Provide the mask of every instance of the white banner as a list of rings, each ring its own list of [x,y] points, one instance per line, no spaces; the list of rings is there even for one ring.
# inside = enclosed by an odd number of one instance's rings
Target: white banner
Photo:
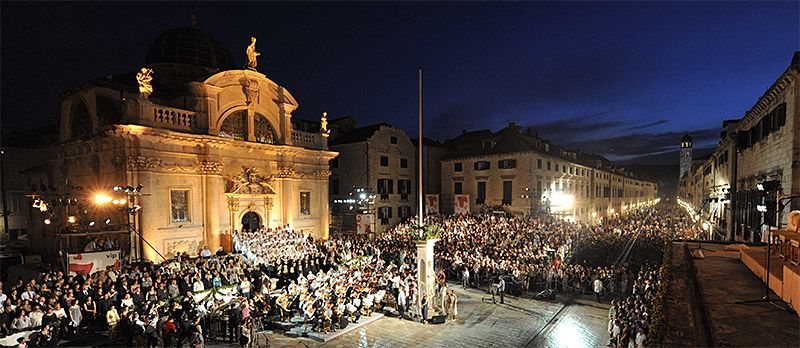
[[[113,266],[115,269],[119,269],[120,263],[120,253],[119,249],[114,251],[96,252],[91,253],[67,254],[69,273],[71,275],[76,275],[84,271],[88,274],[92,274],[99,271],[104,270],[109,266]]]
[[[426,194],[425,197],[425,204],[426,214],[438,214],[439,212],[439,195],[437,194]]]
[[[356,214],[356,225],[358,234],[365,234],[372,233],[372,225],[371,227],[372,219],[372,214]]]
[[[454,196],[454,214],[460,214],[469,215],[469,194],[458,194]]]

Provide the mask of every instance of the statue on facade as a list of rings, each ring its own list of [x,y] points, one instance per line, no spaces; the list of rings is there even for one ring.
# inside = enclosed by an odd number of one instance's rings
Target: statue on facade
[[[323,112],[322,114],[320,126],[320,130],[322,134],[328,134],[331,132],[330,131],[327,127],[328,122],[327,119],[327,112]]]
[[[230,180],[231,184],[228,193],[255,194],[274,194],[274,190],[271,186],[272,178],[269,178],[261,176],[258,169],[254,167],[249,167],[243,166],[242,174],[237,175]]]
[[[247,69],[257,71],[256,66],[257,68],[257,58],[260,54],[260,52],[257,52],[255,47],[256,43],[256,38],[251,36],[251,44],[247,48],[246,52],[248,60],[248,64]]]
[[[146,100],[153,91],[153,88],[151,84],[153,77],[152,75],[153,71],[151,68],[144,67],[137,73],[136,77],[139,87],[139,91],[141,96]]]

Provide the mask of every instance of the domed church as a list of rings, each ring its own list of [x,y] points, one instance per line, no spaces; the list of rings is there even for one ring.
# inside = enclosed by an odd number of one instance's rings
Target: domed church
[[[293,129],[292,113],[300,106],[291,93],[256,70],[256,38],[250,38],[250,47],[240,55],[247,57],[248,66],[234,67],[231,52],[205,32],[190,27],[172,29],[160,34],[148,49],[143,67],[132,67],[133,73],[99,78],[67,92],[62,99],[60,141],[55,147],[47,175],[52,182],[81,186],[91,190],[110,190],[115,186],[143,187],[137,198],[136,227],[143,239],[131,234],[132,256],[155,261],[184,252],[194,253],[206,245],[213,251],[219,247],[230,248],[231,233],[238,230],[288,225],[318,239],[328,238],[328,162],[338,154],[328,150],[326,120],[312,132]]]

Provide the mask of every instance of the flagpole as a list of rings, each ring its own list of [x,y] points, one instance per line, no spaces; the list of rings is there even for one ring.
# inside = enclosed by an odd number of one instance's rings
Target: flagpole
[[[418,119],[419,127],[418,142],[419,156],[418,160],[419,166],[418,182],[419,224],[422,227],[424,219],[423,215],[424,213],[423,179],[423,161],[422,150],[423,152],[422,143],[422,68],[420,65],[418,72],[419,100],[419,121]]]

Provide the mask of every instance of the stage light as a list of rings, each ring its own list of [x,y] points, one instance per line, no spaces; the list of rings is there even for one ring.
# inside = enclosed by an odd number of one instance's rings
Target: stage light
[[[574,203],[574,196],[570,194],[565,194],[560,191],[554,191],[550,196],[551,207],[556,209],[553,210],[559,211],[563,211],[571,209]]]
[[[51,220],[48,218],[49,219],[44,219],[44,224],[49,225],[51,224]]]
[[[120,201],[118,199],[114,199],[113,201],[112,199],[112,204],[116,205],[120,204]]]
[[[111,223],[111,219],[107,219],[104,221],[106,225],[109,225]]]
[[[126,204],[127,202],[127,200],[123,198],[119,200],[119,204]]]
[[[77,218],[74,216],[68,216],[67,218],[67,222],[70,223],[75,223],[77,222]]]
[[[113,198],[103,193],[99,193],[94,196],[94,198],[95,204],[100,205],[106,204],[107,203],[112,202]]]
[[[88,224],[88,226],[93,227],[95,225],[95,221],[90,221]]]
[[[708,230],[710,228],[710,224],[708,222],[704,222],[703,225],[702,224],[704,230]]]
[[[759,212],[763,212],[761,213],[767,212],[767,206],[765,205],[757,205],[757,211]]]
[[[361,193],[359,196],[362,200],[367,198],[367,197],[366,193]]]
[[[596,218],[597,216],[597,212],[593,211],[592,214],[591,212],[592,218]]]

